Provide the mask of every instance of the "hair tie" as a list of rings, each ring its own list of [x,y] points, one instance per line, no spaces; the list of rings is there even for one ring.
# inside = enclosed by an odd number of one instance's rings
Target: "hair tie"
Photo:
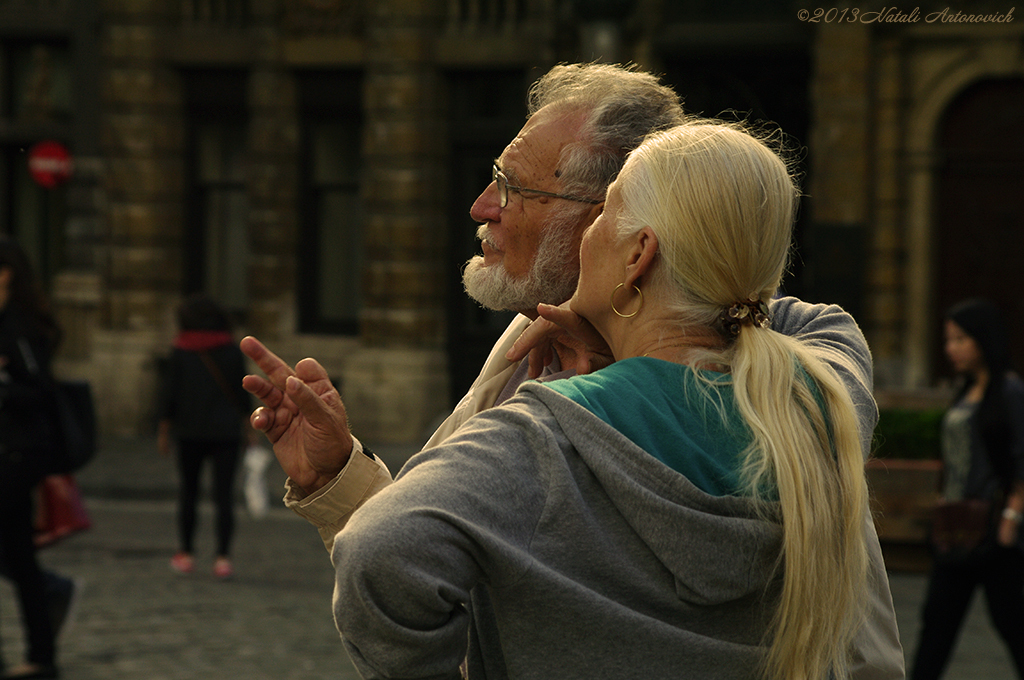
[[[719,318],[720,330],[725,337],[730,338],[738,336],[742,325],[754,325],[764,328],[769,328],[771,320],[767,304],[763,301],[750,299],[746,301],[739,301],[724,309]]]

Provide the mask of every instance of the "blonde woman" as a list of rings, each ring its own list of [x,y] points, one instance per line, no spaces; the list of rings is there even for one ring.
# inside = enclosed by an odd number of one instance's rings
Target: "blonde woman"
[[[630,157],[608,192],[604,211],[583,236],[580,284],[566,307],[539,309],[607,356],[607,366],[588,375],[524,384],[513,398],[474,417],[442,445],[415,455],[394,481],[336,526],[322,525],[336,569],[335,618],[353,663],[366,678],[457,678],[463,658],[470,678],[752,678],[821,679],[846,676],[852,640],[863,619],[858,604],[866,590],[866,494],[861,455],[876,414],[870,395],[870,355],[856,324],[843,311],[787,299],[770,304],[786,265],[798,192],[785,163],[764,143],[736,127],[697,121],[650,137]],[[306,517],[341,469],[310,456],[288,470],[291,478],[310,482],[293,504]],[[301,377],[314,366],[301,363],[283,389],[302,413],[335,396]],[[551,322],[540,322],[531,335],[544,337]],[[528,340],[510,353],[523,357]]]
[[[868,376],[856,367],[868,352],[855,328],[833,327],[828,333],[802,339],[768,330],[771,314],[797,316],[793,299],[772,303],[786,263],[797,192],[782,160],[760,141],[733,126],[699,122],[653,136],[631,156],[618,181],[610,188],[604,215],[583,238],[580,286],[568,305],[539,310],[615,361],[630,357],[663,358],[680,367],[670,371],[649,361],[618,364],[641,393],[677,380],[688,405],[712,413],[750,438],[744,447],[699,463],[716,469],[707,479],[728,480],[723,484],[706,483],[705,492],[748,498],[762,519],[781,525],[780,561],[774,574],[781,591],[765,634],[764,676],[774,678],[814,678],[845,675],[848,643],[859,622],[867,559],[863,533],[866,497],[862,455],[874,421],[874,407],[867,392]],[[551,388],[584,403],[592,400],[586,378],[551,384]],[[620,408],[626,430],[658,432],[660,423],[629,421],[629,405]],[[619,278],[610,301],[600,297]],[[606,380],[601,372],[588,379],[599,385]]]

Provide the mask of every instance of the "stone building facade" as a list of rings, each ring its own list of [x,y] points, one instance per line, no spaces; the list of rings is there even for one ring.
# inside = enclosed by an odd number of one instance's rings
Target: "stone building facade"
[[[797,232],[797,256],[786,288],[809,299],[839,301],[857,315],[873,346],[880,388],[919,388],[936,384],[940,310],[960,293],[993,295],[1021,317],[1024,297],[1009,294],[1013,254],[1024,252],[1024,140],[1014,131],[1024,117],[1024,21],[995,3],[968,3],[956,10],[976,20],[926,19],[943,8],[922,8],[918,17],[818,14],[801,3],[715,3],[659,0],[0,0],[3,173],[0,178],[0,228],[33,244],[66,336],[57,370],[93,382],[105,436],[149,432],[159,363],[175,332],[173,309],[185,294],[205,289],[237,313],[242,331],[256,334],[289,361],[315,355],[341,386],[356,433],[371,441],[416,441],[465,388],[508,315],[484,313],[462,295],[457,270],[475,248],[468,206],[489,179],[489,164],[524,122],[526,87],[558,61],[632,61],[660,73],[684,95],[689,109],[714,116],[730,109],[777,122],[807,148],[803,164],[807,197]],[[55,191],[29,187],[20,179],[18,149],[47,137],[64,142],[76,158],[73,178]],[[55,103],[33,108],[23,91],[35,68],[27,55],[40,46],[56,58]],[[967,250],[981,270],[966,268],[953,256]]]
[[[1024,249],[1024,134],[1024,24],[1011,7],[992,3],[967,3],[960,8],[937,5],[868,24],[823,24],[817,29],[811,105],[817,121],[809,141],[815,161],[810,171],[809,198],[815,230],[856,233],[855,260],[842,266],[859,278],[859,315],[875,355],[876,383],[881,387],[910,388],[933,385],[943,374],[940,340],[942,312],[950,305],[969,296],[988,296],[1004,306],[1014,335],[1014,351],[1019,366],[1024,357],[1024,302],[1012,292]],[[816,266],[831,266],[838,258],[822,258]]]

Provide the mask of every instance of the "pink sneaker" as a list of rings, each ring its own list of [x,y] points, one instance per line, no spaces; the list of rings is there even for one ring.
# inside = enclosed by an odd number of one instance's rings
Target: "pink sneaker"
[[[191,574],[195,569],[194,559],[190,554],[183,552],[179,552],[172,557],[170,564],[173,570],[181,574]]]
[[[220,579],[227,579],[233,576],[234,572],[231,561],[225,557],[218,557],[215,562],[213,571],[215,576]]]

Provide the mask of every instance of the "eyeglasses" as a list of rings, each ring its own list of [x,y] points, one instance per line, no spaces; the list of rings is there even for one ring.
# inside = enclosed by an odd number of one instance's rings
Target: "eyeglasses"
[[[512,185],[508,183],[508,179],[504,173],[500,170],[496,164],[492,164],[492,180],[496,182],[499,194],[499,204],[501,208],[506,207],[508,200],[508,190],[510,189],[521,194],[529,193],[563,199],[578,202],[592,204],[599,204],[604,199],[596,199],[560,194],[539,190],[526,188]]]

